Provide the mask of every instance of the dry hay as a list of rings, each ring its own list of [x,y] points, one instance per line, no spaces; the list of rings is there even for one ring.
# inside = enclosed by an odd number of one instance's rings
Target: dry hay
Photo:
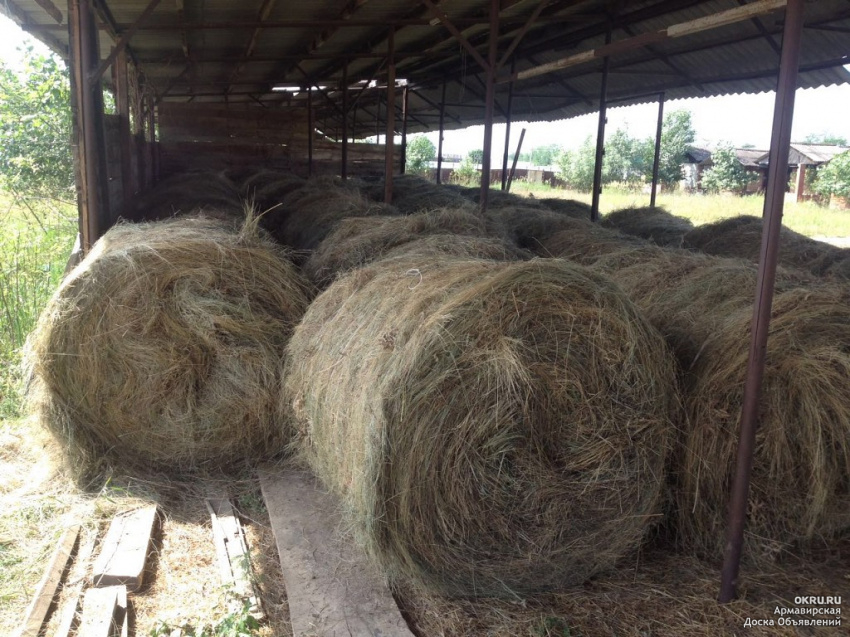
[[[393,178],[392,205],[404,214],[412,214],[444,208],[474,208],[473,204],[459,192],[442,185],[438,185],[416,175],[398,175]],[[364,188],[364,194],[376,201],[383,202],[385,197],[385,181],[381,180]]]
[[[177,471],[230,464],[271,454],[282,447],[278,396],[283,352],[290,333],[308,305],[306,286],[283,250],[261,236],[249,221],[240,233],[212,220],[182,219],[148,224],[122,224],[110,229],[54,294],[29,341],[28,361],[35,383],[31,398],[45,425],[67,446],[71,460],[80,470],[97,469],[100,460]]]
[[[717,603],[719,568],[690,556],[669,553],[653,548],[644,552],[639,559],[623,564],[613,572],[598,576],[584,585],[559,594],[542,595],[520,600],[452,600],[401,587],[396,596],[410,625],[417,635],[449,637],[661,637],[788,637],[813,634],[825,637],[846,636],[846,627],[816,628],[810,633],[798,628],[775,625],[781,615],[774,614],[776,607],[794,609],[794,596],[834,596],[846,588],[846,573],[850,566],[849,553],[818,556],[818,561],[791,560],[785,564],[771,564],[759,569],[744,569],[738,589],[738,598],[727,604]],[[745,628],[747,619],[774,622],[774,626],[757,624]],[[805,617],[833,617],[826,614]]]
[[[761,249],[763,222],[761,218],[747,215],[741,215],[696,228],[685,234],[683,246],[712,255],[742,258],[758,264]],[[783,266],[804,269],[816,275],[828,274],[834,276],[841,277],[842,266],[833,267],[849,257],[850,251],[815,240],[782,226],[780,232],[778,263]]]
[[[846,291],[837,286],[815,285],[806,275],[780,270],[774,301],[762,397],[762,409],[753,470],[750,511],[747,533],[751,554],[769,555],[795,544],[806,548],[850,528],[850,327],[850,312]],[[707,555],[717,556],[722,549],[726,524],[725,509],[733,473],[749,345],[752,308],[756,284],[756,267],[739,260],[715,258],[655,247],[616,250],[616,244],[600,242],[595,236],[572,233],[568,252],[612,277],[629,294],[674,350],[684,373],[684,391],[689,424],[676,459],[678,514],[676,525],[683,543]]]
[[[414,255],[382,260],[338,280],[314,301],[289,344],[285,395],[294,408],[298,447],[317,475],[344,500],[356,534],[389,575],[405,575],[420,585],[465,597],[558,589],[583,582],[636,547],[659,512],[665,460],[672,435],[671,415],[676,401],[673,364],[659,336],[610,280],[558,259],[510,263],[423,257]]]
[[[676,216],[660,207],[639,207],[622,209],[609,213],[602,218],[601,225],[605,227],[615,229],[626,234],[636,236],[662,246],[675,247],[681,247],[684,235],[694,228],[693,224],[686,218]]]
[[[480,218],[466,210],[444,209],[402,217],[390,216],[355,217],[341,220],[319,245],[303,266],[304,273],[316,286],[325,287],[339,274],[379,259],[396,248],[420,241],[425,237],[440,237],[428,240],[429,248],[439,253],[462,256],[508,260],[520,258],[520,253],[497,239],[486,237],[487,232],[484,224]],[[420,243],[419,250],[424,249]]]
[[[314,250],[342,219],[353,217],[363,217],[375,215],[397,215],[398,211],[394,207],[372,201],[361,194],[359,187],[360,183],[352,180],[346,181],[319,177],[308,181],[301,187],[290,192],[283,200],[280,207],[279,226],[268,230],[281,242],[300,251]]]
[[[570,256],[575,252],[576,256],[584,258],[586,253],[604,249],[610,245],[617,249],[621,249],[627,246],[641,247],[646,242],[604,228],[587,220],[576,219],[563,214],[543,209],[516,207],[507,207],[487,212],[490,229],[495,233],[513,242],[542,256]],[[574,241],[578,248],[574,251],[570,246]]]
[[[195,214],[200,210],[206,210],[209,215],[219,218],[241,218],[243,214],[242,202],[236,187],[223,173],[200,171],[174,175],[156,184],[152,189],[136,198],[125,213],[125,217],[136,220],[144,220],[151,221],[165,219],[178,215]]]
[[[590,221],[591,206],[585,203],[576,200],[556,198],[542,198],[535,200],[547,208],[555,212],[577,219]]]

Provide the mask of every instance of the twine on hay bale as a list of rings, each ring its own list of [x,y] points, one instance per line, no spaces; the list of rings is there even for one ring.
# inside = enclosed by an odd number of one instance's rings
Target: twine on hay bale
[[[710,255],[742,258],[755,263],[759,261],[762,238],[763,223],[761,218],[747,215],[742,215],[701,226],[690,231],[684,237],[683,247],[701,251]],[[842,275],[844,267],[836,264],[850,260],[850,250],[844,249],[813,239],[782,226],[780,232],[780,239],[778,259],[779,264],[788,268],[799,268],[817,275],[833,276],[837,278],[850,278]]]
[[[252,219],[239,233],[216,221],[186,218],[147,224],[119,224],[106,233],[54,294],[29,340],[27,359],[34,383],[30,398],[42,421],[67,446],[72,463],[84,474],[99,469],[101,461],[178,471],[221,466],[273,454],[283,446],[278,394],[285,344],[308,303],[306,285],[287,258],[287,253],[259,234]]]
[[[306,261],[303,267],[304,274],[317,286],[326,287],[340,274],[382,258],[391,250],[416,242],[423,249],[422,239],[426,237],[441,237],[431,239],[426,243],[439,253],[462,256],[510,260],[520,258],[520,253],[503,242],[487,236],[487,231],[483,222],[479,217],[463,209],[444,209],[402,217],[390,216],[355,217],[341,220]]]
[[[423,586],[458,595],[508,595],[573,586],[611,565],[639,543],[659,512],[665,461],[672,436],[671,414],[677,402],[672,361],[661,339],[611,281],[561,260],[500,263],[413,255],[382,260],[339,279],[314,301],[289,343],[285,395],[294,409],[298,448],[324,484],[341,495],[359,538],[390,575],[404,575]]]
[[[605,215],[601,220],[601,226],[614,229],[626,234],[636,236],[662,246],[675,247],[681,247],[684,235],[695,228],[688,219],[674,215],[660,207],[639,207],[621,209]]]
[[[558,236],[547,245],[556,254],[558,240],[565,253],[612,277],[632,298],[673,349],[683,372],[683,390],[688,422],[674,461],[677,513],[675,524],[682,544],[714,558],[721,554],[725,537],[727,500],[734,470],[756,280],[756,267],[740,260],[716,258],[650,246],[638,249],[617,247],[616,241],[601,241],[593,234],[574,233]],[[847,292],[839,286],[824,285],[797,271],[779,270],[774,300],[746,532],[750,556],[770,556],[792,545],[803,549],[850,529],[850,348],[850,309]]]

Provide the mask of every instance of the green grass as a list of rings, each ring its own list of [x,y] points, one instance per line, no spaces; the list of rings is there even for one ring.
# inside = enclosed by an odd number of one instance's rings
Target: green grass
[[[676,193],[659,193],[656,203],[672,213],[690,219],[696,226],[743,214],[762,216],[763,197],[754,195],[742,197],[727,195],[695,195]],[[810,202],[798,203],[786,202],[784,207],[783,222],[786,227],[811,237],[850,237],[850,211],[833,210]],[[603,214],[623,208],[649,205],[649,195],[641,192],[630,192],[606,187],[600,198],[600,210]],[[554,197],[579,200],[590,204],[591,194],[557,189],[541,184],[530,184],[515,181],[511,190],[517,194],[532,195],[537,198]]]
[[[17,417],[21,408],[17,388],[20,381],[19,367],[21,351],[26,338],[50,296],[61,280],[77,232],[76,209],[71,204],[63,202],[23,202],[0,190],[0,420]]]

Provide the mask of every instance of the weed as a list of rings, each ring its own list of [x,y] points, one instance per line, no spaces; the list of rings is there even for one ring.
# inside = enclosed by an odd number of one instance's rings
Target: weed
[[[569,625],[564,619],[557,617],[550,616],[543,619],[535,631],[535,637],[580,637],[579,633],[572,631]]]
[[[232,611],[215,623],[204,623],[195,625],[187,621],[175,624],[162,621],[149,633],[150,637],[167,637],[178,629],[183,637],[250,637],[257,634],[261,624],[250,613],[250,604],[246,601],[241,608]]]

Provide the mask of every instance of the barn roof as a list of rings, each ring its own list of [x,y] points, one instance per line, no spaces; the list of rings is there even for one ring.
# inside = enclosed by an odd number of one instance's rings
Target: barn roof
[[[160,100],[306,105],[305,85],[321,86],[316,106],[327,130],[340,125],[339,106],[344,69],[356,104],[351,125],[355,136],[373,135],[385,85],[389,34],[393,28],[397,82],[409,86],[409,131],[436,130],[445,81],[445,126],[450,129],[483,122],[485,74],[475,58],[487,56],[489,0],[315,0],[308,2],[201,0],[153,1],[155,8],[140,23],[129,44],[129,53]],[[651,38],[658,31],[748,4],[745,0],[501,0],[498,52],[506,60],[499,73],[496,112],[497,122],[506,116],[511,66],[521,76],[530,69],[605,45],[608,30],[613,44],[629,44],[637,36],[651,43],[635,49],[625,46],[610,58],[609,100],[632,103],[654,100],[663,90],[670,99],[774,90],[784,12],[780,9],[726,25],[673,38]],[[553,72],[514,82],[511,115],[518,120],[559,120],[599,109],[602,58],[591,56]],[[850,82],[850,74],[842,65],[850,63],[850,4],[845,0],[820,0],[806,4],[799,87],[816,87]],[[3,0],[0,9],[67,58],[67,13],[64,4],[45,0]],[[101,58],[106,58],[113,44],[146,12],[150,0],[92,0],[99,18]],[[434,4],[462,34],[471,46],[463,47],[428,4]],[[504,55],[516,43],[512,56]]]

